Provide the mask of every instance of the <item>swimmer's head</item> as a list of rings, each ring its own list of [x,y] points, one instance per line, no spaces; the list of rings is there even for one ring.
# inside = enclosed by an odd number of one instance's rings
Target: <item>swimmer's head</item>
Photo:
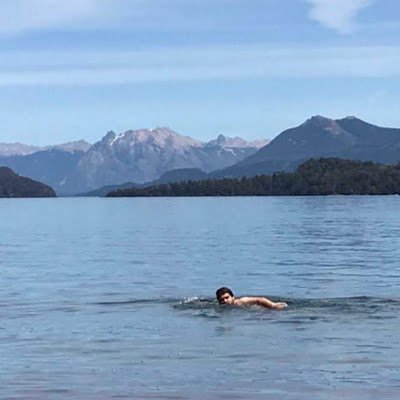
[[[220,304],[233,304],[235,299],[234,295],[231,289],[230,289],[226,287],[220,287],[216,292],[216,296]]]

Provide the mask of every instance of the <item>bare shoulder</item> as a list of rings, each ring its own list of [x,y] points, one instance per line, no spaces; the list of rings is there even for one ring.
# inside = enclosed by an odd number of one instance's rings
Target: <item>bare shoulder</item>
[[[244,296],[236,299],[236,304],[239,305],[251,305],[258,304],[260,298],[259,297],[251,296]]]
[[[265,297],[259,296],[245,296],[237,299],[236,298],[235,304],[239,306],[246,305],[255,305],[267,308],[281,310],[287,307],[287,304],[283,302],[274,302],[269,299]]]

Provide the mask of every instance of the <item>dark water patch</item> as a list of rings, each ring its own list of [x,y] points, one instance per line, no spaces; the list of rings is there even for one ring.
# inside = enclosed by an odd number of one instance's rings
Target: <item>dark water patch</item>
[[[96,305],[110,307],[127,306],[131,305],[152,304],[166,304],[174,300],[160,299],[128,299],[128,300],[106,301],[97,302],[91,303],[89,304]]]
[[[319,318],[311,317],[304,316],[303,318],[296,318],[282,319],[272,320],[271,323],[278,324],[298,325],[308,324],[322,321],[323,320]],[[330,320],[326,319],[322,319],[327,322]]]
[[[92,343],[98,343],[102,344],[107,343],[107,344],[112,343],[118,343],[122,341],[122,340],[115,337],[111,337],[113,338],[100,339],[92,340]]]
[[[372,364],[376,364],[381,363],[384,361],[380,359],[375,359],[369,358],[363,357],[365,358],[352,358],[336,360],[331,360],[329,361],[333,364],[350,364],[355,365]]]
[[[63,307],[55,307],[48,310],[49,311],[58,311],[68,313],[75,313],[80,311],[80,308],[78,307],[69,306],[65,306]]]
[[[288,309],[295,310],[327,310],[341,312],[345,313],[352,312],[373,311],[377,310],[381,311],[388,307],[400,309],[400,299],[370,297],[366,296],[357,296],[355,297],[331,298],[307,299],[287,299]]]
[[[215,314],[211,314],[206,312],[199,312],[195,314],[194,313],[194,317],[209,319],[211,320],[220,318],[221,317]]]
[[[224,355],[217,358],[232,360],[240,360],[252,358],[259,358],[259,353],[243,353],[239,352],[241,353],[235,353]]]
[[[53,388],[55,389],[45,389],[44,388],[43,393],[56,395],[59,394],[66,394],[71,392],[71,390],[69,389],[57,388]]]

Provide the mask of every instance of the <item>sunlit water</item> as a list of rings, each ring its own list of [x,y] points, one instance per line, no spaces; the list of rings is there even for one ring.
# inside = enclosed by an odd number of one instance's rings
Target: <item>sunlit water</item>
[[[275,399],[399,399],[400,388],[400,197],[338,197],[101,199],[54,199],[0,200],[0,399],[6,399]],[[223,285],[230,286],[238,295],[251,294],[265,295],[289,302],[288,310],[238,309],[218,306],[213,297],[215,289]]]

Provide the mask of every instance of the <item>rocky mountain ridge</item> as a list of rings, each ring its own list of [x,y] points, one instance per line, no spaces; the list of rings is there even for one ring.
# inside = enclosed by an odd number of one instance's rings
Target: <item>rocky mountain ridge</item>
[[[244,147],[231,147],[226,143],[220,144],[212,141],[204,143],[187,136],[181,135],[168,128],[160,127],[161,128],[131,130],[118,134],[112,131],[108,132],[99,142],[95,143],[81,159],[72,173],[63,183],[60,190],[66,193],[83,192],[104,186],[118,184],[129,181],[139,183],[155,180],[167,171],[182,168],[197,168],[207,172],[234,164],[257,151],[260,147],[250,147],[247,142],[243,141]]]
[[[126,182],[134,182],[141,183],[155,180],[170,170],[182,168],[195,168],[210,171],[223,168],[232,165],[257,151],[267,141],[248,142],[240,138],[229,138],[221,135],[215,140],[204,142],[177,133],[166,127],[161,128],[130,130],[117,134],[110,130],[103,138],[91,146],[83,141],[73,142],[55,146],[49,146],[40,149],[19,144],[14,148],[14,152],[25,152],[25,154],[0,156],[0,165],[8,166],[18,172],[44,182],[55,188],[58,193],[65,194],[75,194],[85,192],[109,185],[116,185]],[[7,154],[12,152],[8,147]]]

